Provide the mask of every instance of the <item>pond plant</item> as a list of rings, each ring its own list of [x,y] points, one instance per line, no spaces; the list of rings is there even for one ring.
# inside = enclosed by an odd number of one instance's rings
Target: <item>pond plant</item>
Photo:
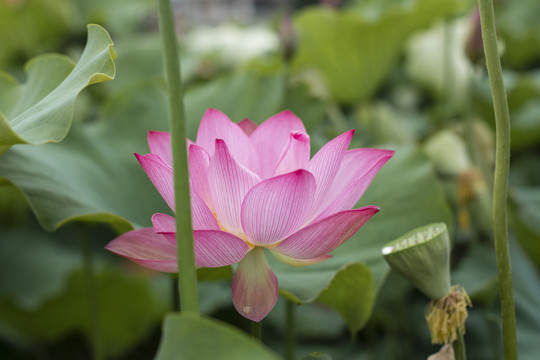
[[[0,358],[22,359],[330,359],[519,359],[537,358],[540,315],[540,206],[538,144],[540,37],[534,15],[540,15],[540,6],[523,0],[509,13],[507,3],[495,4],[490,0],[443,0],[436,6],[429,0],[320,1],[308,6],[297,1],[280,5],[278,16],[244,37],[240,26],[230,24],[190,38],[188,24],[200,16],[172,0],[100,2],[0,0],[0,42],[7,44],[0,54],[0,64],[9,70],[0,74]],[[81,23],[91,20],[108,26],[116,44],[102,25],[88,24],[86,46],[80,49]],[[60,54],[35,55],[53,48],[80,55],[76,62]],[[16,66],[19,59],[33,57],[22,71]],[[516,166],[510,167],[510,149],[517,151]],[[508,45],[503,49],[494,24],[501,22],[499,35]]]

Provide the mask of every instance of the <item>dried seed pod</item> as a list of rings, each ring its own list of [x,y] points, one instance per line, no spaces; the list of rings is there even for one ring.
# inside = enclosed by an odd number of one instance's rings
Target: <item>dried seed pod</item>
[[[458,339],[459,333],[465,334],[465,321],[468,316],[467,308],[472,306],[470,298],[464,288],[460,285],[453,285],[448,295],[438,300],[432,300],[429,305],[426,315],[426,319],[430,331],[433,344],[449,344]]]

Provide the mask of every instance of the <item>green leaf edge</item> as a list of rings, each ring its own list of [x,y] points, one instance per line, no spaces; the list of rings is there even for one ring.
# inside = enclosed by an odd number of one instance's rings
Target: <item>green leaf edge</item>
[[[377,296],[381,287],[389,272],[389,266],[386,270],[379,284],[375,284],[373,274],[368,265],[363,262],[351,262],[342,266],[336,270],[332,277],[315,297],[303,301],[290,291],[279,288],[279,293],[281,296],[297,304],[304,304],[311,303],[315,301],[319,301],[335,309],[342,317],[346,322],[353,337],[357,334],[356,333],[364,327],[372,312],[375,302]],[[373,296],[371,300],[370,308],[365,321],[359,324],[353,324],[348,321],[346,316],[338,309],[328,302],[324,301],[324,297],[326,293],[330,288],[337,277],[344,273],[345,273],[349,268],[360,266],[366,270],[371,277]]]
[[[184,312],[178,313],[168,313],[165,317],[162,329],[162,336],[155,360],[165,360],[170,358],[165,356],[168,354],[163,355],[165,350],[163,350],[166,337],[167,337],[167,326],[173,321],[187,321],[191,322],[195,321],[214,328],[227,334],[232,338],[236,338],[235,345],[231,346],[237,346],[246,345],[251,347],[254,351],[258,351],[258,356],[265,355],[264,359],[281,359],[278,355],[271,350],[263,347],[241,331],[230,324],[219,321],[212,318],[200,315],[196,313]],[[179,356],[174,358],[183,358]],[[181,339],[176,339],[177,341]]]
[[[109,58],[105,66],[110,68],[110,73],[98,72],[91,74],[86,83],[79,89],[75,95],[74,100],[83,89],[89,85],[114,79],[116,72],[116,67],[114,63],[116,56],[113,46],[115,46],[109,34],[101,25],[94,24],[87,25],[88,36],[87,45],[90,41],[91,37],[102,37],[109,43],[108,48]],[[1,136],[5,139],[0,146],[0,155],[13,145],[18,144],[25,144],[38,145],[50,142],[60,142],[67,134],[70,128],[74,110],[74,101],[70,105],[71,115],[65,133],[56,138],[51,138],[40,141],[33,141],[25,139],[18,134],[12,127],[9,120],[4,114],[0,112],[0,131],[3,135]],[[30,59],[24,66],[25,72],[31,64],[41,57],[54,56],[59,56],[67,59],[74,64],[73,70],[56,89],[52,91],[38,102],[21,114],[15,117],[15,119],[39,104],[63,84],[69,77],[77,67],[80,61],[76,65],[72,60],[61,54],[46,54]],[[0,75],[9,81],[18,84],[14,77],[9,74],[2,71]],[[90,48],[86,45],[81,60]]]
[[[58,222],[51,227],[43,220],[25,192],[21,190],[18,186],[9,180],[3,177],[0,177],[0,186],[12,186],[18,189],[35,216],[42,227],[47,231],[52,232],[69,223],[76,222],[88,222],[105,224],[109,224],[111,228],[120,234],[135,229],[131,222],[125,218],[108,212],[94,212],[66,218],[62,221]]]

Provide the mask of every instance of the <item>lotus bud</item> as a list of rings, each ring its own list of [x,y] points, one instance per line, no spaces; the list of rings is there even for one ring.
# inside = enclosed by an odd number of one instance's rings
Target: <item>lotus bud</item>
[[[286,62],[289,62],[292,58],[294,54],[297,47],[297,41],[295,32],[293,27],[292,18],[288,10],[284,15],[279,29],[280,39],[282,49],[283,57]]]
[[[424,146],[424,150],[429,159],[431,160],[438,172],[439,172],[445,175],[457,176],[472,167],[472,164],[464,141],[456,134],[451,130],[444,130],[437,133],[428,139]]]
[[[414,286],[431,299],[441,299],[450,292],[450,268],[449,264],[450,254],[450,245],[448,232],[445,223],[435,223],[422,227],[418,228],[395,240],[386,245],[382,251],[384,257],[391,267],[410,281]]]
[[[481,31],[480,17],[479,10],[475,9],[470,19],[470,28],[469,32],[465,46],[465,52],[467,56],[472,62],[477,63],[483,59],[484,55],[483,43]]]

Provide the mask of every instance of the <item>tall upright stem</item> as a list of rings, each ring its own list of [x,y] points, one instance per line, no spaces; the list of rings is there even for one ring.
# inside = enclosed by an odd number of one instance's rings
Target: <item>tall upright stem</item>
[[[173,157],[175,201],[178,277],[181,311],[198,312],[198,300],[191,216],[188,164],[186,144],[185,117],[184,113],[183,92],[181,81],[179,55],[172,7],[170,0],[158,0],[158,10],[168,90],[170,118],[171,140]]]
[[[458,337],[452,344],[454,352],[454,356],[455,360],[465,360],[467,359],[466,354],[465,344],[463,334],[461,331],[458,331]]]
[[[88,239],[87,228],[84,226],[80,226],[81,247],[83,258],[85,279],[88,303],[88,313],[90,324],[90,329],[92,348],[92,359],[97,360],[102,360],[105,358],[103,348],[103,344],[101,335],[98,297],[95,280],[95,273],[93,255],[89,238]]]
[[[262,342],[262,320],[258,322],[252,321],[252,335],[254,339],[260,342]]]
[[[286,327],[287,325],[286,334],[287,337],[286,342],[287,349],[286,354],[286,360],[292,360],[296,359],[295,355],[296,339],[296,327],[295,310],[297,305],[291,301],[287,299],[286,318]]]
[[[494,233],[498,272],[498,278],[500,294],[504,344],[505,360],[517,360],[517,345],[515,312],[508,241],[507,210],[507,191],[510,156],[510,125],[509,114],[497,44],[494,10],[492,0],[478,0],[483,43],[487,68],[492,92],[496,125],[496,162],[494,179],[493,212]]]

